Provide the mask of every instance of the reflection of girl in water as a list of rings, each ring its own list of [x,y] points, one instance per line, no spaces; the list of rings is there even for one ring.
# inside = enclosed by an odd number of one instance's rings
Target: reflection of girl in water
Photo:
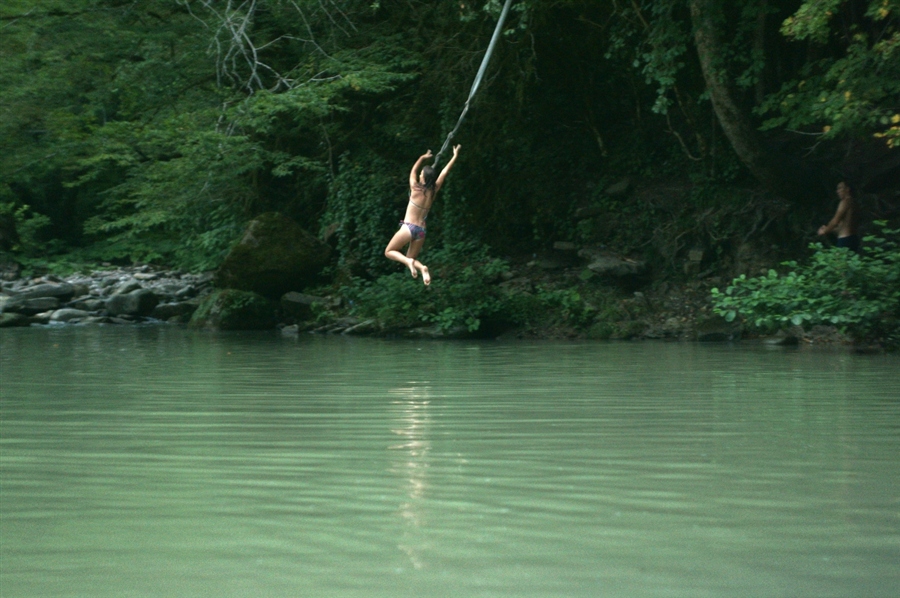
[[[389,449],[393,450],[391,471],[399,476],[402,483],[401,492],[406,495],[399,505],[399,514],[405,524],[397,547],[408,556],[414,569],[421,569],[425,564],[423,560],[423,551],[426,545],[426,534],[421,530],[425,525],[426,492],[429,488],[428,477],[432,444],[431,439],[431,417],[429,411],[430,400],[428,387],[412,386],[390,390],[401,397],[391,402],[397,410],[395,425],[390,430],[402,439],[399,443],[390,445]]]
[[[438,176],[432,166],[422,166],[423,161],[432,157],[431,150],[420,156],[411,169],[409,180],[409,201],[404,219],[399,229],[390,241],[385,250],[385,256],[389,259],[402,263],[408,267],[414,279],[421,270],[424,285],[430,284],[430,274],[427,267],[416,259],[423,246],[425,237],[425,220],[436,196],[458,156],[460,144],[453,147],[453,156]],[[405,256],[400,250],[408,243],[409,247]]]

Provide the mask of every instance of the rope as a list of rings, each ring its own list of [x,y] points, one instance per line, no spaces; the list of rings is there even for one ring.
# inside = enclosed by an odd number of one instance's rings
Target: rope
[[[511,4],[513,0],[506,0],[488,47],[469,93],[461,114],[454,128],[448,135],[441,149],[437,154],[433,163],[433,167],[437,169],[441,156],[445,153],[456,133],[463,121],[467,113],[471,102],[480,84],[501,31]]]

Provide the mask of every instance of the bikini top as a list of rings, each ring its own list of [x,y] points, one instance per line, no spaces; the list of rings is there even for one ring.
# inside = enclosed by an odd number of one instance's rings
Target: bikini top
[[[424,218],[427,218],[427,212],[430,211],[430,208],[427,208],[416,203],[411,199],[411,188],[409,194],[410,198],[409,199],[409,203],[418,208],[426,213]],[[426,188],[423,184],[417,183],[417,187],[422,189],[424,195]]]

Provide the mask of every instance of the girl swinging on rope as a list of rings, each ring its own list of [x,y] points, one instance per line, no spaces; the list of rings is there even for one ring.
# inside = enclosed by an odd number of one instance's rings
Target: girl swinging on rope
[[[413,278],[417,278],[421,270],[424,285],[429,285],[431,280],[428,268],[416,259],[424,244],[426,228],[425,220],[436,196],[458,156],[460,145],[454,145],[453,156],[438,175],[432,166],[422,166],[423,161],[433,156],[431,150],[420,156],[411,169],[409,180],[409,199],[404,220],[400,222],[400,228],[391,239],[385,250],[385,256],[389,259],[402,263],[408,267]],[[409,245],[405,257],[400,250],[407,244]]]

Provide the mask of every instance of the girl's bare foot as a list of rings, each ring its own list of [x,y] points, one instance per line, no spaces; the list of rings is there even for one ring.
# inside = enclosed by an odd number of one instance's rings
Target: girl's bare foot
[[[420,268],[422,272],[423,282],[426,286],[430,284],[431,280],[429,271],[427,267],[421,264],[421,268]]]
[[[410,271],[413,278],[417,278],[418,276],[418,272],[415,264],[415,260],[414,259],[410,259],[408,263],[408,267]]]

